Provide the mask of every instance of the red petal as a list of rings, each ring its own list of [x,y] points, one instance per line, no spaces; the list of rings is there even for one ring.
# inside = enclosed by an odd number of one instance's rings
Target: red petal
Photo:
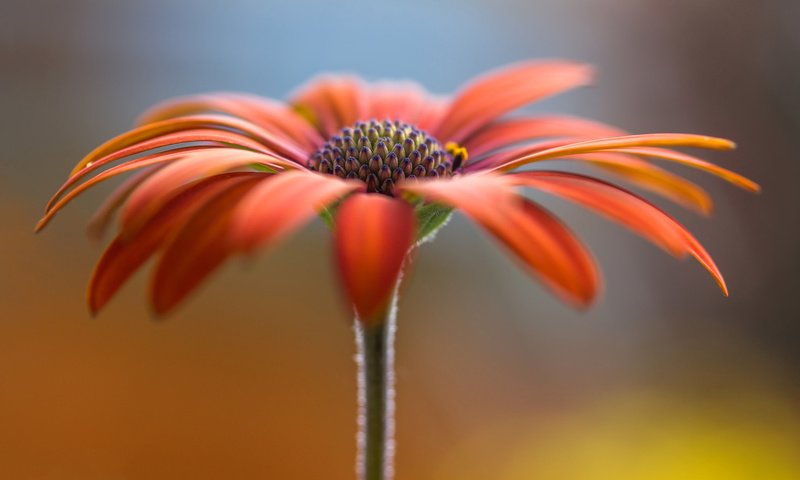
[[[476,158],[493,150],[509,147],[521,142],[533,140],[544,137],[582,137],[586,139],[618,136],[626,134],[622,130],[599,123],[585,119],[563,116],[546,116],[548,117],[518,118],[497,121],[488,125],[465,140],[464,145],[472,158]]]
[[[235,249],[250,252],[268,242],[272,244],[299,228],[326,206],[338,198],[354,190],[365,188],[362,181],[345,181],[330,175],[321,175],[303,171],[281,173],[253,188],[238,206],[231,222],[231,241]]]
[[[360,320],[365,323],[377,322],[388,307],[389,302],[402,268],[405,257],[415,240],[416,221],[414,209],[404,201],[378,194],[357,193],[345,200],[339,209],[335,220],[334,239],[335,251],[342,283],[346,294]]]
[[[156,313],[164,314],[171,310],[192,291],[230,255],[231,249],[228,240],[230,221],[235,208],[246,194],[261,181],[268,177],[261,174],[255,175],[226,189],[206,202],[172,237],[158,263],[151,284],[151,302]]]
[[[512,182],[547,192],[568,199],[606,216],[626,226],[676,256],[681,257],[688,253],[694,256],[715,278],[723,292],[727,295],[727,289],[720,273],[713,261],[696,239],[681,225],[671,217],[645,200],[623,189],[590,177],[562,172],[537,171],[516,173],[507,176]]]
[[[399,187],[404,191],[418,194],[429,200],[444,203],[461,209],[504,244],[549,287],[563,299],[582,308],[587,307],[596,295],[599,288],[599,279],[594,262],[584,247],[570,231],[545,210],[516,193],[511,182],[503,177],[490,174],[474,174],[447,181],[431,181],[405,182]]]
[[[211,112],[216,111],[233,115],[242,118],[270,131],[278,130],[305,148],[314,149],[325,142],[309,123],[287,105],[277,101],[252,95],[224,92],[186,96],[164,102],[150,109],[138,119],[140,124],[146,124],[177,117]]]
[[[113,240],[95,267],[87,293],[89,306],[92,313],[98,312],[127,280],[162,244],[171,232],[175,231],[209,199],[214,197],[221,192],[250,178],[258,173],[234,173],[208,178],[183,190],[151,218],[149,222],[132,236],[119,236]]]
[[[436,137],[445,141],[460,142],[478,129],[507,112],[525,105],[579,86],[586,85],[591,81],[592,73],[590,68],[585,65],[562,61],[544,61],[542,62],[529,62],[504,68],[481,77],[471,83],[456,96],[438,128],[433,132]]]

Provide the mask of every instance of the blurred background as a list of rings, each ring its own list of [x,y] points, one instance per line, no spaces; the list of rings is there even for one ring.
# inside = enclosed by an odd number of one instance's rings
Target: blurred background
[[[351,71],[369,78],[413,78],[439,94],[453,91],[467,78],[505,63],[536,57],[566,57],[593,63],[599,71],[597,85],[533,106],[531,111],[571,113],[608,122],[634,132],[685,131],[733,137],[741,148],[708,158],[754,178],[765,190],[756,197],[693,171],[679,170],[708,188],[718,205],[710,220],[665,205],[703,241],[727,277],[732,297],[724,298],[698,264],[675,261],[639,238],[569,204],[543,199],[589,243],[604,271],[606,291],[595,307],[583,315],[563,306],[523,273],[480,231],[459,215],[421,252],[401,300],[398,345],[398,478],[419,480],[800,479],[800,395],[799,196],[800,161],[792,147],[800,133],[800,3],[792,0],[637,0],[351,1],[341,5],[326,1],[4,0],[0,6],[0,410],[0,477],[18,479],[152,479],[353,478],[355,395],[352,331],[333,284],[328,235],[320,221],[254,264],[231,263],[167,322],[153,321],[145,304],[147,272],[140,273],[97,319],[91,319],[84,303],[84,287],[101,247],[85,240],[83,224],[112,185],[100,187],[66,209],[46,232],[35,237],[31,231],[46,201],[80,157],[102,141],[128,128],[143,109],[170,96],[214,90],[238,90],[283,98],[312,75],[326,71]]]

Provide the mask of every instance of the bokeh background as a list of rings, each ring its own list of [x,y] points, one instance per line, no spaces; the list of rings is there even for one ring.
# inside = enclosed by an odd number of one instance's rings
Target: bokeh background
[[[709,220],[667,205],[707,246],[730,281],[731,298],[724,298],[698,264],[676,262],[639,238],[570,205],[543,199],[589,242],[605,272],[606,291],[594,309],[581,315],[560,304],[524,274],[475,227],[458,215],[433,244],[424,246],[400,303],[398,478],[419,480],[800,479],[800,315],[798,239],[800,159],[794,151],[800,130],[800,3],[793,0],[541,0],[348,1],[207,1],[3,0],[0,4],[0,450],[0,477],[12,479],[154,479],[353,478],[355,393],[352,332],[334,286],[327,233],[319,222],[253,264],[232,263],[167,322],[154,322],[144,303],[147,275],[142,272],[97,319],[91,319],[84,304],[84,286],[100,248],[84,239],[83,224],[110,186],[99,188],[68,208],[46,232],[35,237],[31,230],[47,199],[84,152],[128,127],[143,108],[170,96],[214,90],[240,90],[281,98],[314,74],[330,70],[355,72],[370,78],[413,78],[436,92],[451,92],[468,77],[505,63],[535,57],[569,57],[597,65],[598,84],[533,107],[536,112],[564,112],[607,121],[634,132],[692,131],[734,138],[739,150],[709,157],[762,183],[764,193],[754,197],[697,172],[683,172],[707,186],[717,200],[717,212]]]

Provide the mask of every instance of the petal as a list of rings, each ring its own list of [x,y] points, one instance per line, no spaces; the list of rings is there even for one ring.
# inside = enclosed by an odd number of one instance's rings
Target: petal
[[[291,103],[303,114],[307,115],[312,122],[318,127],[323,137],[327,138],[335,134],[342,128],[354,124],[357,120],[362,120],[367,107],[367,101],[362,83],[358,78],[349,76],[332,76],[317,78],[295,95]]]
[[[171,151],[144,156],[110,168],[93,177],[69,192],[61,198],[54,197],[50,202],[56,202],[49,207],[46,213],[38,223],[35,229],[37,232],[44,228],[60,210],[82,193],[98,183],[123,173],[144,167],[179,161],[193,155],[205,154],[209,149],[192,148],[180,151]],[[265,154],[234,149],[216,148],[215,152],[225,151],[248,158],[246,163],[259,164],[267,166],[294,166],[294,163]]]
[[[317,214],[322,208],[351,191],[364,188],[363,182],[342,180],[332,175],[322,175],[298,170],[277,175],[253,188],[237,207],[230,226],[230,238],[235,249],[250,252],[268,242],[273,244],[299,228]]]
[[[729,150],[735,148],[735,144],[731,140],[699,135],[685,134],[660,133],[656,134],[633,135],[578,142],[538,151],[509,160],[500,165],[495,166],[490,170],[497,170],[508,171],[533,162],[579,154],[620,149],[622,148],[656,146],[669,147],[675,146],[704,148],[722,150]]]
[[[404,191],[420,195],[428,200],[444,203],[460,209],[503,243],[535,274],[562,299],[581,308],[587,307],[595,297],[599,288],[599,279],[595,264],[587,250],[570,231],[547,211],[516,193],[513,184],[504,177],[490,174],[473,174],[446,181],[429,181],[405,182],[399,187]]]
[[[724,280],[713,261],[696,239],[681,225],[671,217],[645,200],[623,189],[590,177],[562,172],[535,171],[510,174],[508,178],[515,183],[550,193],[577,203],[624,225],[677,257],[683,257],[688,253],[695,257],[714,277],[725,295],[727,291]]]
[[[359,319],[366,324],[377,322],[388,306],[405,258],[416,238],[416,221],[414,209],[405,201],[379,194],[356,193],[343,202],[336,215],[334,233],[334,246],[339,272],[344,290]]]
[[[587,85],[592,79],[592,70],[586,65],[563,61],[541,61],[524,63],[504,68],[481,77],[469,84],[454,99],[442,122],[434,132],[435,136],[445,141],[459,142],[488,123],[506,113],[525,105],[579,86]]]
[[[225,131],[231,129],[242,133],[277,153],[299,162],[305,162],[308,156],[309,151],[302,149],[294,143],[281,138],[250,122],[225,115],[193,115],[169,119],[138,127],[114,138],[99,146],[76,165],[71,174],[72,176],[94,161],[100,158],[123,148],[166,134],[201,128]]]
[[[592,164],[636,186],[662,196],[680,205],[704,215],[709,215],[713,210],[713,201],[705,190],[693,183],[636,157],[610,152],[597,152],[569,157],[567,159],[581,160]]]
[[[477,158],[493,150],[509,147],[521,142],[533,140],[544,137],[581,137],[586,139],[619,136],[626,134],[622,130],[600,123],[580,118],[564,116],[548,116],[546,117],[519,118],[496,121],[486,126],[465,140],[464,145],[472,158]]]
[[[752,192],[756,192],[760,191],[760,186],[751,180],[741,175],[711,163],[690,155],[666,149],[658,148],[653,148],[642,147],[638,148],[626,148],[610,150],[616,152],[649,157],[671,161],[707,172],[717,176],[741,188]]]
[[[103,167],[111,163],[131,156],[145,154],[154,150],[165,150],[157,153],[164,154],[170,152],[199,150],[209,148],[229,148],[235,146],[266,154],[270,152],[261,144],[241,135],[230,132],[224,132],[206,129],[196,129],[163,135],[152,139],[139,142],[112,152],[86,163],[84,167],[71,175],[68,179],[51,198],[46,207],[46,211],[50,209],[55,202],[63,193],[80,180]]]
[[[232,253],[228,238],[230,221],[235,208],[246,194],[261,181],[269,177],[262,174],[257,174],[224,190],[201,206],[170,240],[157,264],[151,283],[150,295],[153,308],[157,314],[165,314],[171,310],[190,293]]]
[[[278,131],[305,148],[313,149],[325,142],[309,123],[287,105],[271,99],[245,94],[225,92],[185,96],[161,103],[150,109],[140,117],[139,124],[147,124],[177,117],[212,112],[218,112],[230,114],[251,122],[265,129],[272,131]]]
[[[124,203],[133,191],[146,179],[160,168],[160,166],[153,166],[155,167],[146,168],[129,178],[112,192],[103,202],[93,215],[87,226],[87,233],[91,240],[99,241],[107,230],[113,216]]]
[[[232,173],[205,179],[183,190],[169,202],[142,228],[131,236],[119,236],[113,240],[95,267],[87,293],[89,307],[93,314],[102,309],[118,290],[164,242],[171,232],[178,230],[188,218],[210,199],[231,187],[260,174],[254,173]]]
[[[139,227],[170,198],[176,193],[181,186],[200,179],[238,168],[248,167],[252,165],[254,158],[261,160],[262,155],[239,150],[229,149],[213,149],[196,153],[189,157],[170,164],[166,166],[146,180],[130,196],[122,210],[120,218],[123,232],[128,235]]]

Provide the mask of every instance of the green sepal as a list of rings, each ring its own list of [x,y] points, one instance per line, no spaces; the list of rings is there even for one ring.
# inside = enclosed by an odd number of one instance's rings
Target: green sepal
[[[416,208],[417,222],[418,226],[417,243],[420,244],[433,239],[438,230],[444,226],[449,220],[453,212],[453,208],[446,205],[435,203],[420,204]]]

